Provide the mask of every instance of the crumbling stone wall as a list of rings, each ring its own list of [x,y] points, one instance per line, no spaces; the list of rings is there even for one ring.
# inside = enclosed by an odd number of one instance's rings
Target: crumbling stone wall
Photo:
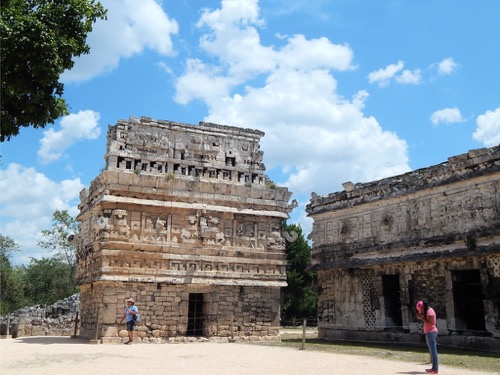
[[[9,332],[12,337],[37,336],[71,336],[75,334],[75,326],[78,334],[78,324],[77,319],[79,312],[79,294],[75,294],[51,305],[40,305],[22,308],[12,313],[9,317],[3,315],[0,319],[0,329],[1,335],[7,335],[7,322],[10,321]]]
[[[291,193],[285,188],[277,187],[266,178],[259,142],[264,133],[259,131],[205,123],[196,126],[147,118],[132,118],[109,127],[105,169],[80,195],[79,233],[76,239],[78,245],[77,278],[81,286],[82,336],[114,341],[118,328],[112,328],[121,312],[126,298],[135,296],[145,309],[145,331],[140,338],[186,336],[190,294],[203,294],[204,335],[227,335],[227,330],[213,327],[232,325],[236,335],[248,337],[278,337],[279,288],[286,285],[286,257],[280,227],[294,206],[288,203]]]
[[[453,345],[470,347],[471,341],[479,348],[500,350],[499,312],[500,302],[498,271],[500,259],[500,146],[487,149],[472,150],[465,154],[449,158],[448,162],[387,179],[361,184],[344,183],[345,190],[320,197],[313,193],[307,212],[313,218],[312,247],[313,268],[318,271],[319,299],[319,335],[326,338],[347,338],[418,341],[419,324],[415,320],[414,304],[418,299],[425,299],[436,309],[441,335],[448,335],[440,340]],[[484,328],[467,329],[467,325],[482,326],[466,315],[477,314],[463,302],[464,297],[457,291],[461,285],[470,286],[478,296],[468,297],[484,316]],[[396,310],[401,319],[400,330],[396,337],[389,327],[391,309]],[[383,282],[392,275],[393,287],[384,287]],[[389,298],[398,299],[398,306],[390,303]]]

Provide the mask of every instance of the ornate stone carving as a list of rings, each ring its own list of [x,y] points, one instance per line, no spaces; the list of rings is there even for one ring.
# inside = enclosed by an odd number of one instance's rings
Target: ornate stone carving
[[[177,301],[168,311],[144,313],[164,327],[176,326],[174,330],[164,330],[161,334],[186,334],[190,294],[204,293],[205,311],[221,308],[216,299],[231,301],[225,315],[213,315],[221,321],[213,327],[206,327],[206,332],[218,332],[218,325],[240,324],[252,336],[277,335],[279,321],[277,317],[280,298],[279,288],[286,283],[286,258],[280,226],[297,203],[288,203],[291,194],[286,188],[273,186],[264,174],[263,153],[260,149],[260,139],[265,134],[259,131],[201,122],[198,126],[142,117],[119,121],[108,129],[108,139],[105,157],[106,169],[93,181],[87,192],[81,194],[79,221],[90,229],[78,233],[78,256],[77,277],[85,296],[82,301],[82,333],[95,335],[96,305],[120,311],[123,301],[109,302],[110,296],[135,296],[137,304],[155,301]],[[235,311],[234,302],[240,299],[246,304],[263,303],[262,295],[266,295],[265,308],[254,309],[246,308],[253,316],[243,316],[241,309]],[[258,321],[259,325],[247,326],[247,319]],[[166,297],[164,285],[168,285],[168,291],[176,290]],[[107,323],[100,322],[105,336]]]

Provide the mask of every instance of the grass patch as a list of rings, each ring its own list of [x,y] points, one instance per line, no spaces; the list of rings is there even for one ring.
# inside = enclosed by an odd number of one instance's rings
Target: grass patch
[[[347,354],[378,358],[421,364],[429,363],[429,353],[426,347],[409,346],[400,344],[394,345],[387,344],[342,342],[334,342],[319,340],[315,334],[308,333],[306,336],[305,350],[312,350],[342,354]],[[438,347],[439,364],[459,368],[465,368],[474,371],[480,371],[497,373],[500,366],[500,356],[495,353],[489,353],[470,351],[459,349]],[[262,345],[289,347],[300,349],[302,345],[302,335],[298,333],[296,334],[282,334],[282,342],[270,342],[262,343]]]

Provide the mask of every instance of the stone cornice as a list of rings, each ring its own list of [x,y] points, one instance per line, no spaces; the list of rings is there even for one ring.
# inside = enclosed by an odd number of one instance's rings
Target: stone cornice
[[[256,216],[278,217],[286,220],[288,217],[288,213],[266,210],[256,210],[249,208],[242,208],[214,205],[199,203],[188,203],[169,201],[153,200],[136,198],[122,197],[109,195],[105,195],[97,201],[101,203],[111,203],[137,205],[148,207],[158,207],[202,210],[204,209],[211,212],[218,212],[233,213]]]

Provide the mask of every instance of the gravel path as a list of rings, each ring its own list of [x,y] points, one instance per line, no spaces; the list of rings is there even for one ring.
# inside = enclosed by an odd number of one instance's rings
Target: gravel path
[[[0,375],[70,375],[90,374],[115,375],[132,374],[136,375],[149,374],[188,375],[271,375],[276,374],[299,375],[368,375],[404,374],[409,375],[426,374],[425,369],[430,365],[402,362],[351,355],[319,352],[290,348],[255,345],[239,343],[216,343],[144,344],[123,345],[117,344],[91,345],[88,341],[66,337],[24,337],[15,339],[0,339]],[[492,375],[489,373],[458,369],[442,366],[439,374],[458,375]]]

